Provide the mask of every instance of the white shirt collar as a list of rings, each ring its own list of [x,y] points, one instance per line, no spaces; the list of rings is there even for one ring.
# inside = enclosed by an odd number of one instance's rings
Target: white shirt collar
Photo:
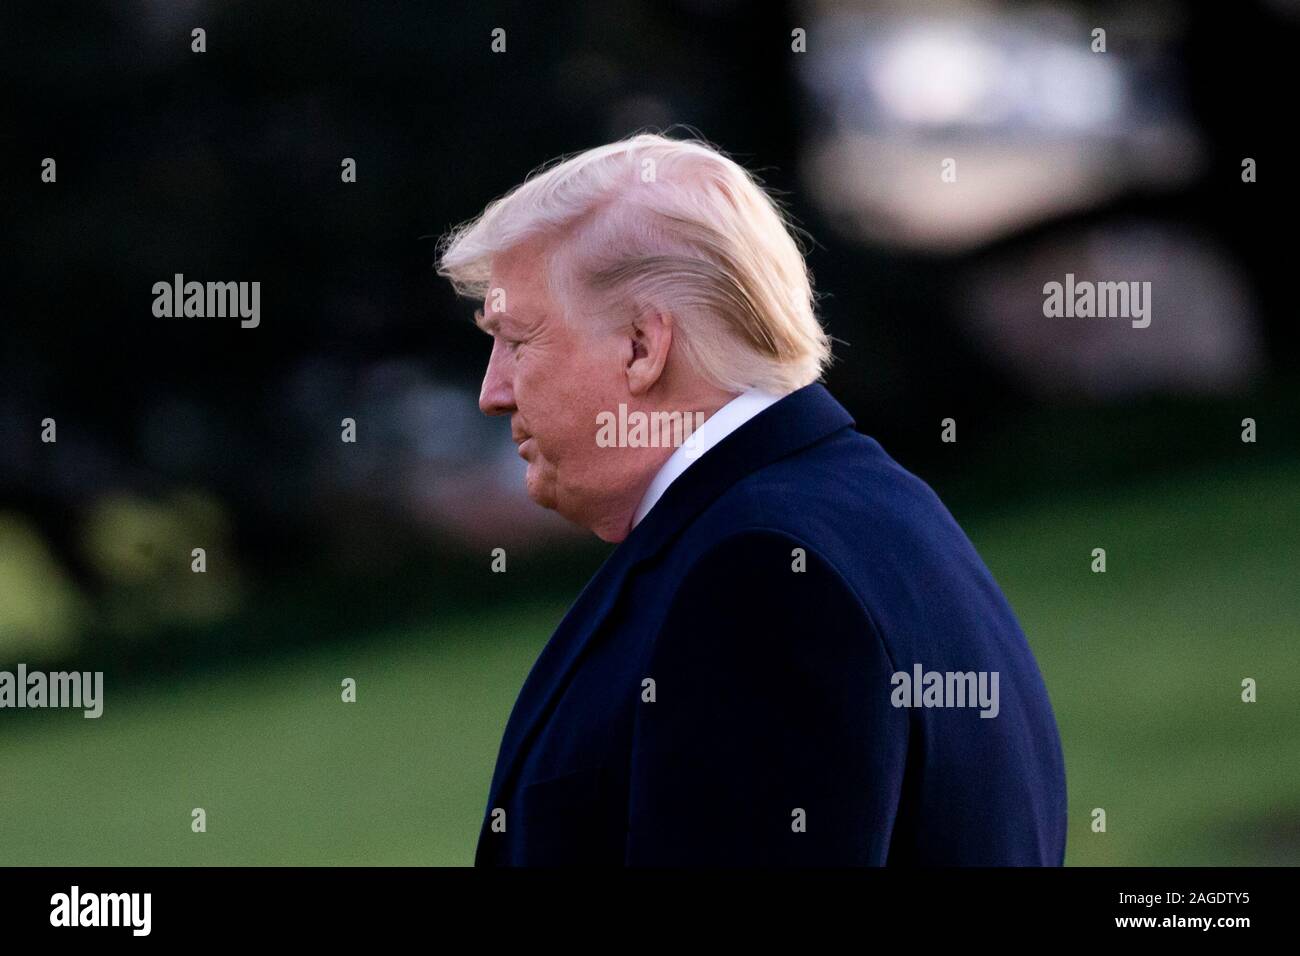
[[[657,473],[644,494],[631,522],[634,527],[647,515],[667,489],[691,464],[743,424],[782,398],[782,396],[752,388],[737,396],[720,408],[676,448]]]

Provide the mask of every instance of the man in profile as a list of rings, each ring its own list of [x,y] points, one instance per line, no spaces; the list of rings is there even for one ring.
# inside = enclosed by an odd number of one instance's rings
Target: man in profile
[[[807,265],[784,214],[750,173],[704,142],[642,134],[582,153],[538,172],[443,239],[437,268],[461,293],[484,300],[477,321],[493,342],[478,404],[486,414],[509,416],[532,499],[617,546],[579,596],[532,667],[505,729],[478,843],[476,865],[1060,865],[1067,831],[1064,767],[1056,724],[1036,661],[1008,604],[964,533],[928,486],[894,462],[819,382],[832,355],[816,315]],[[668,443],[638,426],[647,421],[703,422]],[[630,422],[610,442],[610,418]]]

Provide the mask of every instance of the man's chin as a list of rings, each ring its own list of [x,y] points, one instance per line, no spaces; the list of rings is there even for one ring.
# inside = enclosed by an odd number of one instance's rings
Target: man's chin
[[[533,503],[548,510],[558,511],[558,502],[552,491],[537,491],[530,485],[527,490],[527,494]]]
[[[549,475],[544,473],[547,469],[540,462],[530,462],[525,479],[527,494],[534,503],[550,510],[558,510],[558,501],[553,473]]]
[[[539,455],[530,459],[525,479],[527,494],[535,504],[557,513],[572,524],[592,532],[606,542],[617,543],[626,538],[630,528],[630,522],[620,523],[604,523],[593,521],[591,508],[574,508],[578,503],[590,501],[586,494],[577,494],[572,490],[565,496],[564,503],[560,501],[558,476],[553,465]]]

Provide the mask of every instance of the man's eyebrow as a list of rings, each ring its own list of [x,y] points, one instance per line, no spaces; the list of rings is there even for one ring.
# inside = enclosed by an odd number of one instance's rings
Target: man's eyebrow
[[[528,327],[519,317],[504,310],[494,310],[492,314],[485,316],[484,311],[480,308],[475,311],[474,319],[477,326],[485,332],[491,335],[497,335],[501,330],[501,325],[505,324],[509,329],[513,329],[515,334]]]

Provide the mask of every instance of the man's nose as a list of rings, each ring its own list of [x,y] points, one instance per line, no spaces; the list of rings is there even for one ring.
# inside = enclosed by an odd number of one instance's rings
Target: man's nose
[[[495,340],[480,392],[479,407],[484,414],[489,416],[511,414],[515,409],[511,379],[506,370],[504,350]]]

